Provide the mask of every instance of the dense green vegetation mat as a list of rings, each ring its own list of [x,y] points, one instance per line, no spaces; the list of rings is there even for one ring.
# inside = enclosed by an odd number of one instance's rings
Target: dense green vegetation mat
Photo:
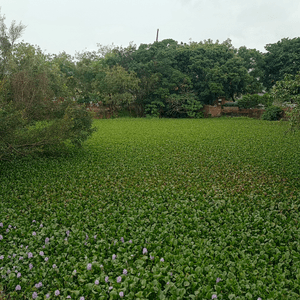
[[[221,118],[217,119],[119,119],[94,121],[98,130],[80,151],[59,156],[22,159],[1,163],[0,186],[0,283],[5,294],[15,299],[172,299],[300,299],[300,201],[300,134],[285,134],[288,124],[241,118]]]

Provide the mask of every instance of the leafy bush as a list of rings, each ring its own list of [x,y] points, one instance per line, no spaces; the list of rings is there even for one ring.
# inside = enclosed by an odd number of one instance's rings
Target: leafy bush
[[[264,95],[260,96],[260,99],[259,104],[265,105],[263,106],[266,108],[273,105],[273,103],[274,99],[270,93],[265,93]]]
[[[21,110],[15,109],[12,105],[2,106],[0,110],[0,159],[8,159],[16,155],[22,155],[22,156],[39,152],[58,150],[64,148],[68,141],[77,147],[81,145],[93,132],[91,115],[86,111],[84,107],[78,105],[71,101],[66,100],[57,104],[57,111],[61,116],[61,118],[57,118],[40,120],[26,119]],[[48,111],[47,106],[44,111]]]
[[[263,113],[262,118],[264,120],[273,121],[278,120],[282,117],[283,113],[283,112],[282,108],[275,106],[271,106],[266,109],[267,110]]]
[[[172,94],[168,97],[166,101],[167,103],[167,115],[171,117],[180,118],[184,117],[195,118],[201,118],[202,115],[198,111],[203,107],[201,103],[196,97],[194,93],[189,92],[185,92],[185,93],[176,94]]]
[[[238,100],[238,107],[240,108],[247,109],[256,107],[260,102],[261,98],[258,94],[255,94],[251,95],[245,95],[241,98],[243,99]]]

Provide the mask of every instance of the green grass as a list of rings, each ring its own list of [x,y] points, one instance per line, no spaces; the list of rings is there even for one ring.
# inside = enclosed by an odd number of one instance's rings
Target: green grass
[[[124,299],[211,299],[216,294],[218,299],[300,299],[300,231],[299,227],[300,171],[300,134],[286,135],[287,124],[242,118],[221,118],[217,119],[129,119],[95,120],[97,131],[81,150],[59,156],[21,159],[10,162],[1,162],[0,173],[0,233],[0,286],[11,299],[44,299],[48,293],[51,299],[65,299],[69,295],[74,299],[120,299],[124,292]],[[42,287],[34,286],[41,281]],[[15,291],[18,284],[22,290]],[[93,264],[89,271],[88,264]],[[116,281],[121,275],[121,282]]]

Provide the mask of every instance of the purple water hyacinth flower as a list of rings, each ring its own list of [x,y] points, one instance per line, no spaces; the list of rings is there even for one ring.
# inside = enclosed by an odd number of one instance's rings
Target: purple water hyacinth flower
[[[21,290],[21,286],[19,285],[17,285],[15,289],[16,291]]]
[[[55,269],[57,267],[56,264],[53,264],[52,268],[53,267]]]
[[[2,234],[1,236],[0,234],[0,240],[4,239],[3,238]]]
[[[105,278],[105,282],[108,283],[109,279],[109,277],[107,275]]]
[[[70,299],[71,299],[71,296],[69,295],[65,298]]]
[[[126,274],[128,273],[126,269],[124,269],[123,272],[124,275],[128,275]]]
[[[143,248],[143,255],[147,254],[148,252],[147,248]]]
[[[263,299],[259,297],[257,300],[261,300]]]
[[[12,273],[11,272],[8,268],[7,273],[8,274]]]
[[[13,258],[17,257],[16,256],[16,254],[13,254]]]
[[[122,236],[121,239],[120,239],[123,244],[124,242],[124,238]]]
[[[217,295],[215,294],[213,294],[212,297],[212,299],[217,299]]]
[[[43,228],[43,224],[40,224],[40,228]]]
[[[112,260],[115,260],[116,259],[116,255],[114,253],[112,256]]]
[[[58,290],[55,291],[55,296],[56,296],[60,295],[60,291]]]
[[[109,290],[113,289],[113,286],[111,286],[110,285]]]
[[[87,234],[86,235],[86,240],[88,240],[88,238],[89,238]]]
[[[9,256],[8,254],[8,258],[11,258],[10,254]]]
[[[0,226],[1,227],[3,228],[3,223],[1,221]]]
[[[40,251],[39,254],[40,256],[44,256],[44,252],[42,251]]]
[[[21,248],[23,248],[23,245],[20,245]]]
[[[87,242],[85,242],[84,245],[87,245]]]
[[[167,285],[169,285],[169,282],[167,282]]]
[[[17,274],[17,278],[20,278],[21,277],[21,273],[19,271]]]
[[[120,276],[118,277],[117,278],[117,283],[120,283],[122,279],[122,277]]]
[[[67,241],[68,240],[67,237],[63,240]]]
[[[216,280],[216,283],[220,282],[221,280],[222,279],[218,277]]]
[[[32,221],[33,223],[37,221],[35,220]]]
[[[164,258],[161,258],[160,261],[163,262],[164,262]]]
[[[97,237],[97,235],[94,235],[94,239],[98,238]]]
[[[43,245],[42,248],[45,248],[45,245]]]
[[[36,232],[33,232],[32,235],[35,236],[36,236]]]
[[[50,294],[46,294],[46,298],[49,298],[50,296]]]
[[[2,256],[1,254],[0,259],[3,260],[4,258],[3,254]]]
[[[173,276],[173,273],[171,271],[170,276]]]
[[[45,259],[46,263],[49,259],[47,256]]]
[[[35,299],[39,296],[38,295],[35,291],[32,295],[32,298]]]
[[[13,226],[9,225],[8,224],[8,228],[11,228]]]
[[[92,268],[92,264],[90,262],[87,266],[87,270],[91,270]]]
[[[124,292],[121,291],[119,294],[120,297],[124,297]]]
[[[129,243],[132,243],[132,240],[129,240]]]
[[[30,262],[29,267],[30,271],[33,267],[33,266]]]
[[[86,299],[82,296],[81,298],[80,296],[80,300],[84,300]]]
[[[28,249],[28,246],[26,246],[25,249]]]
[[[9,231],[9,229],[6,229],[7,234]]]
[[[66,230],[66,234],[68,237],[70,233],[69,229],[67,232]]]
[[[23,257],[20,257],[19,260],[23,260]]]
[[[150,254],[150,259],[153,260],[154,260],[154,256],[151,256]]]
[[[45,240],[45,244],[49,243],[50,239],[47,237]]]
[[[74,275],[78,272],[77,271],[76,269],[73,271]]]
[[[16,229],[16,226],[14,226],[14,229]]]
[[[95,285],[98,285],[99,284],[99,280],[95,280]]]

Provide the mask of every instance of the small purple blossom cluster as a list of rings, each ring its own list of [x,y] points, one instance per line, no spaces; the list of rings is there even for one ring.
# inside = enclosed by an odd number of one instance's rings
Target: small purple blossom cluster
[[[37,289],[43,286],[42,282],[38,282],[40,283],[35,284],[35,286]]]
[[[19,285],[17,285],[15,289],[16,291],[21,290],[21,286]]]

